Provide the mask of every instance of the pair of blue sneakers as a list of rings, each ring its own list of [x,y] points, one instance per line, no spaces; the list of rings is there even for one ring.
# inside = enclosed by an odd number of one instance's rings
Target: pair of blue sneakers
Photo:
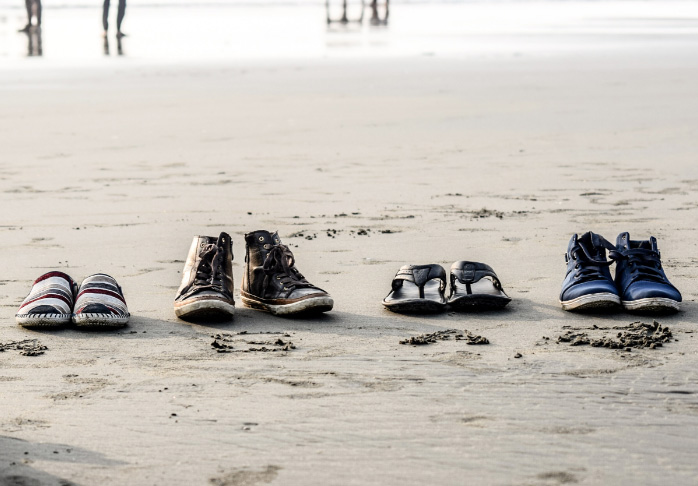
[[[567,272],[560,295],[560,302],[563,310],[591,310],[622,305],[626,310],[640,312],[661,313],[678,311],[682,298],[680,293],[669,281],[665,274],[662,266],[656,238],[652,237],[647,240],[630,240],[630,235],[626,232],[620,234],[617,238],[615,246],[600,235],[588,232],[580,236],[574,234],[569,243],[565,258],[567,265]],[[615,279],[611,278],[610,265],[616,263]]]

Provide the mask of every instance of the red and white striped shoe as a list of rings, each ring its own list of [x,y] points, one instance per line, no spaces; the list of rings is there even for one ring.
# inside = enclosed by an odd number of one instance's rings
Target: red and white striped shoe
[[[120,328],[127,324],[130,316],[122,290],[114,278],[105,274],[94,274],[84,279],[80,286],[74,308],[73,322],[76,327],[93,328]]]
[[[51,271],[41,276],[35,280],[29,294],[24,300],[16,315],[16,322],[23,327],[34,328],[43,328],[60,327],[70,323],[78,287],[71,277],[60,271]]]

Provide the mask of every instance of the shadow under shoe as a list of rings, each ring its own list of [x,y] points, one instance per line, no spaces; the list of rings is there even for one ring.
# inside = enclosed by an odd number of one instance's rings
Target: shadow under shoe
[[[611,276],[609,268],[617,254],[613,245],[600,235],[588,232],[580,237],[576,234],[571,237],[565,257],[567,269],[560,296],[560,303],[563,309],[569,311],[593,311],[601,309],[617,307],[620,303],[620,298],[614,282]],[[606,259],[606,249],[611,250],[611,261]]]
[[[267,311],[275,315],[283,315],[316,314],[329,311],[333,308],[333,299],[323,290],[308,282],[295,266],[295,259],[290,249],[282,243],[277,233],[260,230],[245,235],[246,246],[245,269],[242,282],[241,295],[243,304],[251,308]]]
[[[174,310],[177,317],[187,320],[227,320],[233,316],[235,310],[232,265],[233,255],[231,237],[223,231],[218,238],[205,236],[198,236],[194,237],[183,271],[182,283],[177,293],[174,303]]]

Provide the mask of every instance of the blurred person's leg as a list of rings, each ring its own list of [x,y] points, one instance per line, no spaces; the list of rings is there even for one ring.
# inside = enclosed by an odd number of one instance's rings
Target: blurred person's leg
[[[19,30],[19,32],[28,32],[32,24],[33,11],[33,0],[25,0],[25,4],[27,15],[27,23],[25,27]]]
[[[103,27],[105,34],[108,30],[108,16],[110,4],[110,0],[104,0],[103,9],[103,15],[102,19],[103,23]]]
[[[125,15],[126,5],[126,0],[119,0],[118,8],[117,21],[117,35],[119,36],[123,36],[123,33],[121,31],[121,26],[123,19]]]
[[[35,0],[36,6],[36,8],[37,26],[41,26],[42,18],[42,7],[41,0]]]

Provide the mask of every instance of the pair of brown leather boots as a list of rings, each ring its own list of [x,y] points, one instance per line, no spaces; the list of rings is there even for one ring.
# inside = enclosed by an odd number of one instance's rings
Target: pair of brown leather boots
[[[308,282],[295,266],[295,259],[289,248],[282,244],[278,234],[260,230],[245,235],[246,246],[245,263],[241,291],[242,303],[248,307],[267,311],[275,315],[309,314],[327,312],[333,308],[333,300],[328,293]],[[233,317],[235,309],[233,272],[232,268],[233,254],[231,237],[225,231],[218,237],[198,236],[194,237],[183,271],[182,282],[175,299],[174,308],[176,316],[183,319],[224,319]]]

